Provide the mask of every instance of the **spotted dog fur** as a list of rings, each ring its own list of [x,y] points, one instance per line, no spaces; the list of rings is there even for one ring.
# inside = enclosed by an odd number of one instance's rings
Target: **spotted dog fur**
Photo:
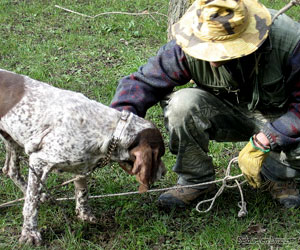
[[[79,175],[86,173],[93,169],[101,159],[105,157],[113,133],[121,116],[121,112],[89,99],[82,94],[57,88],[22,75],[0,69],[0,136],[6,145],[6,159],[3,170],[25,194],[25,200],[23,211],[24,221],[20,241],[24,243],[41,244],[41,236],[37,227],[38,215],[38,208],[41,197],[42,186],[51,170],[69,172]],[[161,135],[157,128],[150,122],[131,113],[128,119],[116,150],[112,154],[111,159],[118,162],[128,172],[135,175],[140,184],[139,191],[145,191],[151,183],[158,179],[164,174],[165,170],[161,157],[164,153],[164,147]],[[75,181],[76,213],[80,219],[91,222],[97,221],[87,204],[88,196],[87,179],[83,177]],[[21,175],[19,169],[18,158],[19,152],[24,149],[29,158],[29,171],[27,183]]]

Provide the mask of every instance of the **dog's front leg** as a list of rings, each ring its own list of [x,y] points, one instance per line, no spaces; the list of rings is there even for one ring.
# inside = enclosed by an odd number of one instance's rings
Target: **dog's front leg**
[[[19,241],[22,243],[34,245],[40,245],[42,240],[40,233],[38,230],[38,211],[41,193],[42,187],[49,172],[45,166],[45,164],[30,164],[27,189],[26,194],[25,201],[23,209],[23,216],[24,220],[23,225],[21,236]]]
[[[21,174],[20,171],[19,161],[20,147],[17,143],[14,142],[10,136],[6,134],[5,138],[3,135],[4,134],[0,134],[0,138],[4,141],[6,149],[6,158],[4,166],[2,170],[4,174],[8,175],[19,188],[20,188],[24,195],[26,195],[27,184]]]
[[[76,210],[75,211],[78,218],[83,221],[90,223],[97,223],[97,219],[92,212],[92,211],[88,204],[88,190],[87,181],[86,177],[82,176],[78,176],[78,179],[74,181],[75,189],[76,206]]]

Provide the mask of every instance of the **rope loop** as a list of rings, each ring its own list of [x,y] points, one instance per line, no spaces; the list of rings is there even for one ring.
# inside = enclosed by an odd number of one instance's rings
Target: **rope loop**
[[[226,186],[227,187],[231,188],[238,187],[240,192],[241,200],[242,201],[238,202],[238,206],[240,207],[240,211],[238,213],[238,217],[242,217],[247,215],[246,203],[244,200],[243,192],[242,191],[241,185],[245,183],[245,181],[239,183],[236,179],[244,175],[239,175],[234,177],[230,175],[231,170],[231,166],[232,164],[237,162],[239,157],[235,157],[230,161],[226,170],[225,176],[222,180],[222,184],[221,186],[215,195],[215,196],[209,199],[201,201],[197,204],[196,209],[199,213],[205,213],[209,212],[212,208],[216,200],[223,192]],[[200,206],[205,203],[208,203],[211,202],[209,207],[205,210],[200,210]],[[227,184],[227,180],[232,180],[234,179],[236,184],[230,185]]]

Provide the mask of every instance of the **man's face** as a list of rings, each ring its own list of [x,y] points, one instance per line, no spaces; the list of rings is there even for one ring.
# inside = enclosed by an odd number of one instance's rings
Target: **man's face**
[[[211,62],[209,62],[212,67],[219,67],[230,61],[231,60],[227,60],[225,61]]]

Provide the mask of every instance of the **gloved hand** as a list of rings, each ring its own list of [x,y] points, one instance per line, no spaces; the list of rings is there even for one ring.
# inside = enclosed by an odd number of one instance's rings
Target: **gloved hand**
[[[255,188],[259,188],[261,186],[262,182],[260,174],[263,162],[267,156],[270,149],[262,149],[256,146],[253,141],[253,138],[251,138],[247,145],[240,151],[238,159],[238,163],[241,170],[249,184]]]

